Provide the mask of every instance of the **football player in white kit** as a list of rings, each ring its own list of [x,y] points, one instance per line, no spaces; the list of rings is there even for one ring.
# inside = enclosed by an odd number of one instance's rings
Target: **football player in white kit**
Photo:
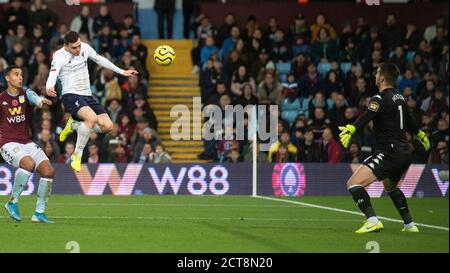
[[[53,54],[53,58],[49,75],[46,85],[47,95],[54,97],[58,96],[54,87],[58,76],[62,85],[62,101],[66,112],[68,112],[72,114],[60,135],[60,142],[64,141],[75,129],[77,132],[77,140],[75,150],[71,157],[71,166],[75,171],[79,172],[81,168],[81,160],[83,151],[90,137],[92,131],[99,133],[107,133],[111,131],[113,124],[110,118],[100,103],[93,98],[90,88],[90,84],[87,60],[88,58],[94,61],[99,65],[124,76],[130,76],[139,73],[135,70],[123,70],[116,66],[103,56],[98,55],[94,49],[88,44],[81,42],[79,35],[73,31],[69,31],[64,37],[64,46]]]

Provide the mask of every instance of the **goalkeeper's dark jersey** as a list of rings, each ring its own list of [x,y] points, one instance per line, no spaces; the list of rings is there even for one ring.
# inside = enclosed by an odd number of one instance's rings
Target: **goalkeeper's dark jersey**
[[[395,89],[389,88],[372,97],[367,109],[356,121],[354,125],[358,130],[360,129],[371,120],[373,120],[373,128],[376,140],[376,150],[391,151],[408,152],[409,148],[405,133],[406,129],[415,135],[420,131],[416,121],[412,120],[408,113],[405,98]]]

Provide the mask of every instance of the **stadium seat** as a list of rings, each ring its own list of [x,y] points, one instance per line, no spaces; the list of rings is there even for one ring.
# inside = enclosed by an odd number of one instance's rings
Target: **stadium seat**
[[[302,113],[301,108],[301,104],[299,100],[300,99],[296,99],[292,102],[291,102],[286,98],[281,101],[280,106],[282,111],[281,114],[282,119],[286,120],[291,125],[295,120],[298,115],[298,114]]]
[[[331,67],[330,63],[319,63],[317,67],[317,71],[324,77],[326,74],[331,68]]]
[[[291,68],[291,63],[289,62],[281,62],[281,61],[276,63],[276,68],[278,71],[280,76],[280,80],[281,82],[285,82],[287,78],[287,74],[290,72]]]
[[[415,55],[415,51],[409,51],[406,56],[407,62],[412,63]]]
[[[343,62],[342,64],[341,62],[340,68],[343,74],[347,74],[351,69],[351,62]]]

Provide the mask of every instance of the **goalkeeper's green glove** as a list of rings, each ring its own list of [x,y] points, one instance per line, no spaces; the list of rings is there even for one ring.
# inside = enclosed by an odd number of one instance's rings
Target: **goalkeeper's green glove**
[[[355,132],[356,131],[356,127],[350,124],[345,125],[347,126],[340,126],[338,127],[341,132],[339,135],[340,139],[341,142],[344,148],[347,148],[349,144],[350,140],[352,136]]]
[[[419,141],[420,141],[423,146],[426,152],[427,151],[430,149],[431,145],[429,140],[425,133],[421,130],[419,130],[418,134],[416,136]]]

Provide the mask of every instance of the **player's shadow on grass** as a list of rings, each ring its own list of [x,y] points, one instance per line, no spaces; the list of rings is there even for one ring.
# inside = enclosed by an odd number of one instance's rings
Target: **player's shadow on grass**
[[[284,244],[268,239],[267,237],[255,235],[248,232],[246,232],[239,228],[232,228],[218,224],[210,222],[200,222],[196,223],[219,231],[225,233],[229,234],[237,239],[241,238],[244,240],[250,240],[265,246],[274,251],[265,251],[268,252],[298,252],[298,251]],[[245,228],[247,227],[242,227]]]

